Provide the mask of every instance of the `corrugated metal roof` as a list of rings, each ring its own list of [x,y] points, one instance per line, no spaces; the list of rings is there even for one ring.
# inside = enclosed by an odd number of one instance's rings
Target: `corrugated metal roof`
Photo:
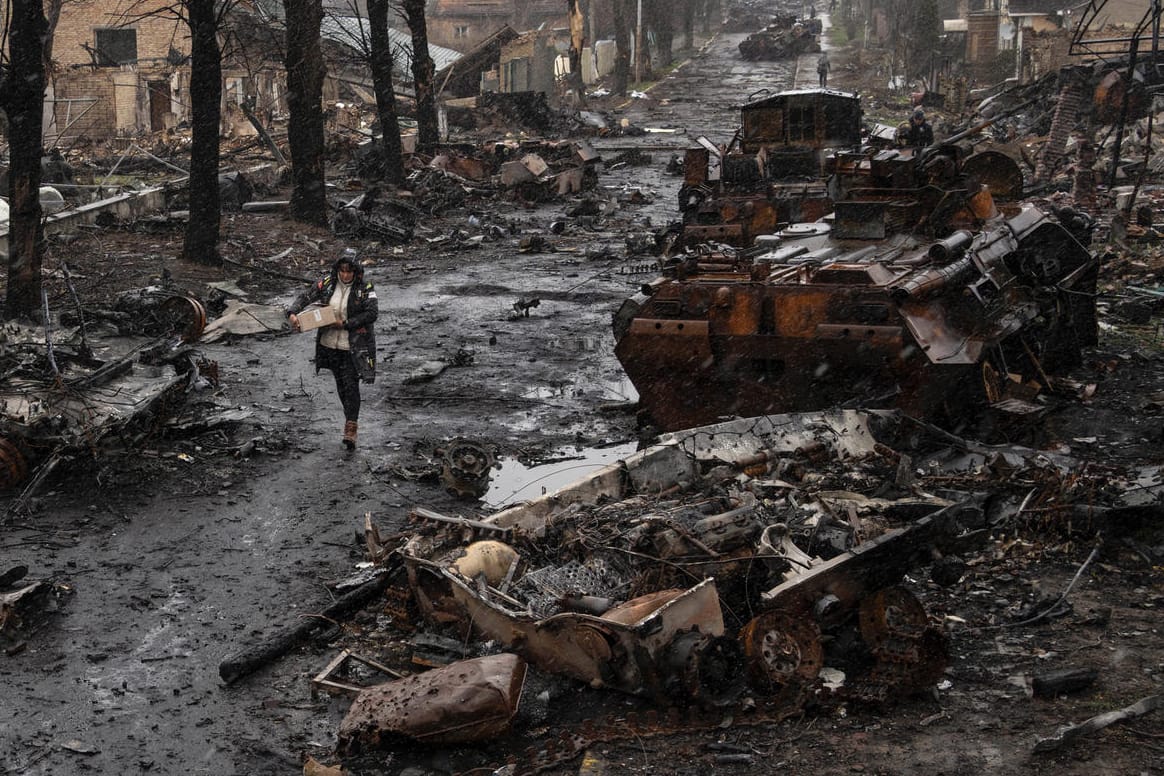
[[[359,51],[365,48],[364,41],[368,34],[368,20],[352,16],[344,16],[324,15],[321,26],[321,34],[324,38],[343,44]],[[410,72],[412,59],[412,47],[410,32],[389,28],[389,36],[397,58],[396,67],[403,72]],[[435,45],[430,42],[428,48],[435,65],[435,70],[439,71],[461,58],[462,54],[452,49]]]

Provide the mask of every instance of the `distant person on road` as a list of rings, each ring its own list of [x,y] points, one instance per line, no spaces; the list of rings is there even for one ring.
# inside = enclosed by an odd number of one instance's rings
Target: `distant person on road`
[[[817,64],[817,69],[820,88],[826,88],[828,76],[831,67],[827,52],[822,52]]]
[[[905,145],[918,148],[932,145],[934,141],[933,129],[926,119],[923,108],[917,107],[911,117],[905,135]]]
[[[298,297],[287,311],[290,326],[296,331],[300,330],[299,314],[310,304],[331,307],[337,322],[317,329],[315,352],[316,373],[323,368],[332,371],[345,418],[342,443],[349,450],[355,449],[361,400],[360,382],[373,383],[375,376],[375,339],[373,325],[378,316],[378,300],[372,283],[364,279],[364,269],[355,250],[350,248],[344,250],[329,272]]]

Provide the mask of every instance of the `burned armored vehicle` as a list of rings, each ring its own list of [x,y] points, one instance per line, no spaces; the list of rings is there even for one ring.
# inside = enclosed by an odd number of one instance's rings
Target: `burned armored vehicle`
[[[660,277],[624,303],[613,319],[617,356],[638,391],[643,422],[664,430],[690,427],[722,418],[843,406],[896,407],[914,416],[952,423],[987,403],[1017,405],[1054,386],[1049,376],[1078,362],[1081,347],[1096,342],[1095,286],[1098,261],[1088,248],[1090,222],[1083,214],[994,199],[989,181],[1004,194],[1014,195],[1015,172],[1001,155],[979,159],[953,143],[932,148],[842,152],[830,156],[829,192],[836,205],[831,215],[810,223],[786,223],[749,250],[691,252],[675,258]]]
[[[741,108],[741,126],[725,149],[702,137],[685,153],[684,180],[679,193],[679,206],[683,219],[679,247],[714,241],[740,247],[750,246],[757,235],[773,233],[779,224],[816,220],[831,212],[834,204],[826,185],[831,149],[857,149],[861,143],[861,105],[857,95],[825,89],[809,89],[782,92],[754,99]]]
[[[768,61],[792,58],[804,53],[817,52],[821,51],[819,39],[823,26],[820,19],[799,19],[793,14],[781,13],[773,17],[773,21],[763,29],[750,35],[738,45],[738,49],[742,58],[751,61]]]
[[[34,326],[11,320],[0,325],[0,361],[5,369],[0,384],[0,490],[23,490],[8,509],[18,511],[39,486],[60,464],[94,459],[104,443],[121,444],[148,437],[171,411],[185,403],[187,391],[201,380],[217,379],[217,367],[197,354],[190,344],[200,337],[206,325],[206,309],[199,299],[174,290],[154,286],[124,291],[111,310],[103,310],[88,325],[80,314],[64,311],[61,325]]]
[[[961,540],[968,517],[979,520],[977,507],[967,502],[911,496],[899,504],[884,502],[858,533],[847,520],[830,522],[825,515],[848,514],[847,506],[809,507],[815,497],[772,475],[795,480],[795,467],[834,468],[833,497],[864,479],[868,466],[892,471],[896,464],[875,451],[892,448],[903,422],[898,414],[839,411],[748,419],[678,432],[565,488],[471,523],[423,510],[410,515],[413,531],[401,550],[416,611],[427,626],[455,629],[461,642],[474,636],[520,655],[533,666],[587,683],[663,701],[680,699],[715,708],[735,701],[744,693],[756,693],[781,714],[796,710],[814,688],[829,645],[843,645],[826,656],[830,664],[847,666],[846,698],[874,701],[923,689],[940,675],[947,657],[944,636],[917,599],[899,585],[906,570],[931,560],[930,548]]]

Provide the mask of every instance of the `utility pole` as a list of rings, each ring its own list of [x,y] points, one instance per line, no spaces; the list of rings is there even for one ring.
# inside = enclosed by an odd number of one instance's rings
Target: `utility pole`
[[[1160,22],[1161,12],[1161,4],[1160,0],[1152,0],[1152,7],[1153,17],[1152,24],[1153,28],[1152,39],[1152,61],[1153,75],[1157,75],[1159,71],[1158,57],[1159,49]],[[1154,111],[1154,109],[1149,115],[1149,121]]]

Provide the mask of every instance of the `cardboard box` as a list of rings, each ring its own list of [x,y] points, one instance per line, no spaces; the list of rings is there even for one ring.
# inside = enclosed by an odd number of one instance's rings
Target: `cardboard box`
[[[333,309],[329,306],[310,306],[297,314],[301,332],[311,331],[335,323],[336,319]]]

